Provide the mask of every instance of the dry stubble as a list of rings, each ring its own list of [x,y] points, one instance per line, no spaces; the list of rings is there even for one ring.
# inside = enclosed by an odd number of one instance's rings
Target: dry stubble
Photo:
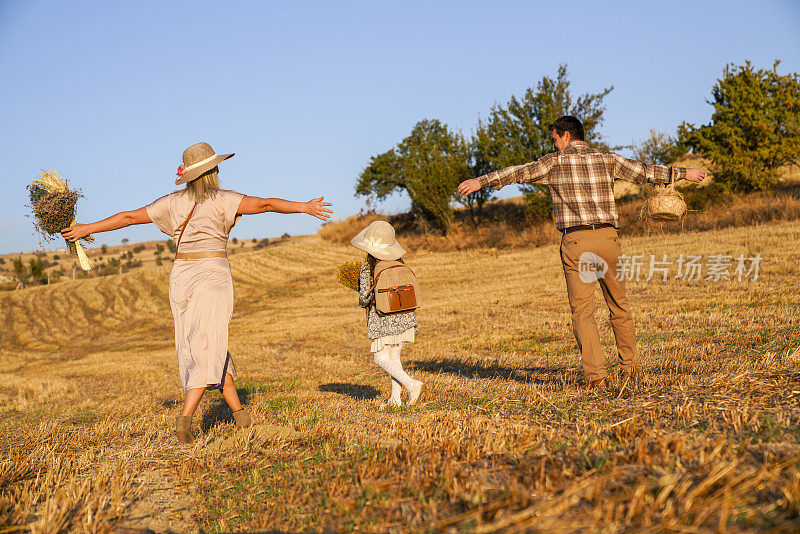
[[[238,298],[230,336],[243,396],[257,420],[294,426],[305,436],[297,442],[269,442],[235,431],[218,394],[208,395],[194,419],[202,433],[196,447],[177,447],[170,428],[180,400],[164,272],[152,270],[3,294],[0,405],[4,411],[0,432],[0,516],[5,525],[25,525],[34,530],[107,530],[132,525],[177,530],[335,529],[371,531],[468,530],[698,530],[797,529],[800,510],[800,392],[798,319],[800,292],[796,271],[800,223],[790,222],[693,234],[628,238],[622,245],[626,254],[745,254],[765,257],[758,282],[632,282],[629,286],[645,377],[604,397],[583,391],[556,245],[531,250],[418,253],[408,257],[426,292],[418,343],[403,350],[408,371],[428,384],[425,402],[417,408],[379,414],[376,400],[389,391],[388,379],[372,363],[354,293],[335,283],[336,265],[359,256],[358,251],[311,237],[231,257]],[[604,305],[597,314],[610,365],[616,355]]]

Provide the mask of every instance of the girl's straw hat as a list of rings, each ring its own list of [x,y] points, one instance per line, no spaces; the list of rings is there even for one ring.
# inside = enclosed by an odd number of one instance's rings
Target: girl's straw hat
[[[388,222],[379,220],[373,222],[360,232],[356,237],[351,240],[352,245],[370,254],[380,260],[397,260],[408,252],[396,241],[394,228]]]
[[[182,165],[178,167],[177,177],[174,184],[179,185],[188,182],[197,178],[205,172],[215,167],[221,162],[235,155],[233,154],[216,154],[210,145],[204,142],[200,142],[189,147],[183,152],[182,159]]]

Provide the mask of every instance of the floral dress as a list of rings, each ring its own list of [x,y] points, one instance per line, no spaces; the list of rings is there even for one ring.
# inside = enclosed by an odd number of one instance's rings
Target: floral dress
[[[361,266],[359,274],[359,306],[367,309],[367,323],[368,337],[372,340],[371,351],[377,352],[383,349],[385,345],[395,345],[407,342],[413,343],[415,339],[415,332],[419,330],[414,311],[384,316],[380,316],[377,312],[374,300],[374,294],[369,291],[373,283],[368,263],[364,262]]]

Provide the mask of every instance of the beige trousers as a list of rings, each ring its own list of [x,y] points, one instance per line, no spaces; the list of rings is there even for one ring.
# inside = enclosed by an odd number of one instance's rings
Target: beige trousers
[[[581,355],[585,378],[590,381],[606,378],[605,359],[595,318],[595,281],[599,282],[606,303],[610,312],[610,320],[617,347],[619,364],[622,370],[632,369],[638,360],[634,324],[626,294],[624,280],[619,275],[618,266],[621,247],[617,230],[612,227],[593,230],[578,230],[562,236],[560,251],[572,317],[572,327]]]

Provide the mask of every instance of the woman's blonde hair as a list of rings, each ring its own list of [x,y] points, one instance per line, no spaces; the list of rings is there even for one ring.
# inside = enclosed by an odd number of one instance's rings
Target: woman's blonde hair
[[[202,203],[210,193],[219,189],[220,185],[218,174],[218,167],[214,167],[214,168],[202,174],[196,179],[191,181],[186,184],[186,191],[193,200],[197,203]]]

